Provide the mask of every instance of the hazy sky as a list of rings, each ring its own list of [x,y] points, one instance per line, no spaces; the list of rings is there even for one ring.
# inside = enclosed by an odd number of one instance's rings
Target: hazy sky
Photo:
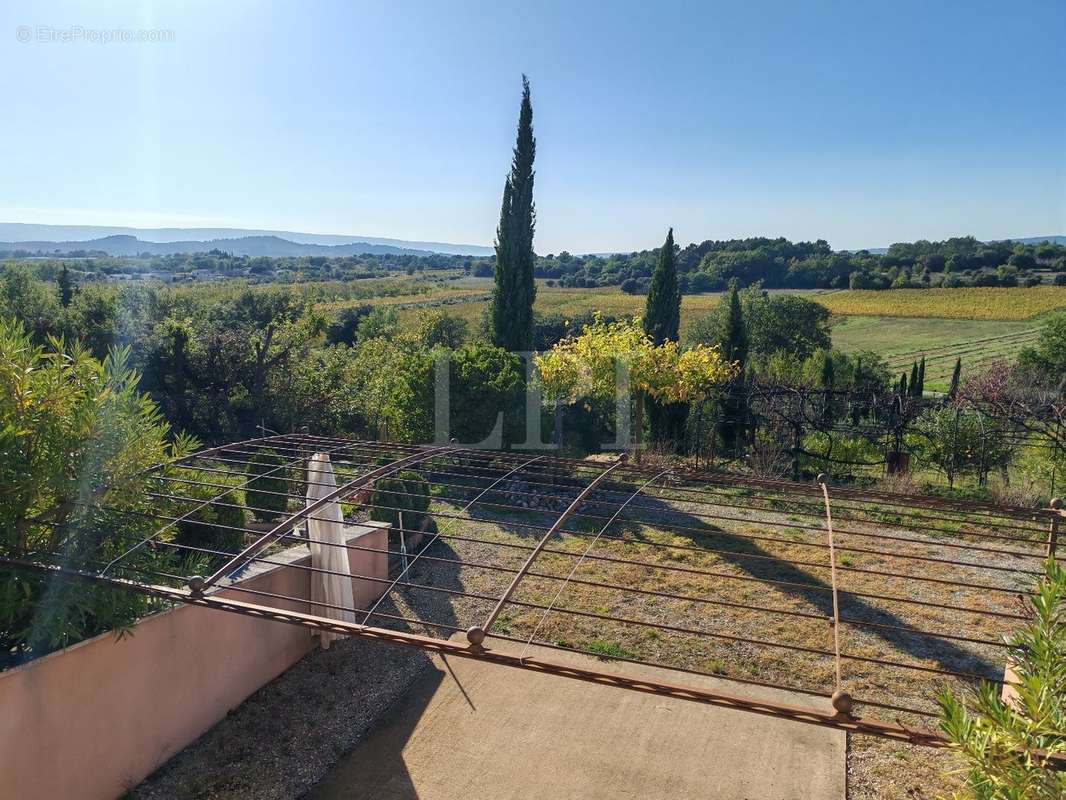
[[[517,120],[521,72],[531,77],[537,140],[537,252],[627,250],[658,246],[671,224],[680,242],[761,234],[826,239],[837,249],[971,233],[983,238],[1066,233],[1066,2],[757,2],[629,3],[291,2],[54,3],[5,0],[0,9],[0,95],[5,113],[0,129],[0,220],[51,223],[254,227],[490,244]],[[112,29],[169,31],[169,41],[90,42]]]

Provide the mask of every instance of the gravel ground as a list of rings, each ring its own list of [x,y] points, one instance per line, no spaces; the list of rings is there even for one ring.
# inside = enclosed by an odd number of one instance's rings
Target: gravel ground
[[[287,800],[303,795],[367,732],[379,717],[414,683],[431,662],[425,654],[415,649],[353,639],[334,641],[329,650],[313,652],[281,676],[258,691],[210,731],[190,745],[130,793],[130,798],[198,800]]]

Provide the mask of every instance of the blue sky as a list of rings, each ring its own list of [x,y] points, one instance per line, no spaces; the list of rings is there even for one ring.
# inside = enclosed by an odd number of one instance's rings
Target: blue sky
[[[7,0],[0,10],[0,91],[3,102],[0,220],[46,223],[254,227],[489,244],[493,236],[516,123],[522,71],[531,77],[537,138],[538,253],[626,250],[657,246],[671,224],[680,242],[761,234],[828,239],[835,248],[851,248],[970,233],[983,238],[1066,233],[1066,2],[838,2],[623,3],[291,2],[54,3]],[[129,43],[39,41],[39,27],[63,30],[172,30],[172,41]],[[18,42],[19,26],[29,26],[33,41]]]

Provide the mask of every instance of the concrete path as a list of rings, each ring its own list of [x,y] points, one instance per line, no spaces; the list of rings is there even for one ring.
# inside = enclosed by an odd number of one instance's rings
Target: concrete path
[[[681,800],[692,798],[726,800],[844,800],[846,748],[843,732],[746,713],[462,659],[433,657],[434,666],[360,744],[345,756],[309,796],[315,800],[566,800]],[[685,682],[806,705],[792,694],[684,675]],[[624,671],[681,682],[675,672],[623,666]]]

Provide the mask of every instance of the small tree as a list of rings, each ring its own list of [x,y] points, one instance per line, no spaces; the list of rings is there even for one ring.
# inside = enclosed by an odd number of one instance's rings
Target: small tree
[[[77,286],[66,264],[64,264],[57,280],[58,291],[60,303],[64,308],[69,307],[77,289]]]
[[[671,403],[686,403],[701,400],[717,385],[729,380],[736,374],[737,364],[726,363],[718,349],[699,344],[683,351],[676,341],[669,340],[656,348],[642,328],[640,319],[608,323],[598,315],[592,325],[587,325],[581,335],[562,340],[548,352],[535,358],[545,401],[559,404],[576,402],[582,398],[607,399],[615,397],[619,368],[628,374],[630,391],[636,399],[635,423],[638,445],[643,422],[641,399],[645,393],[658,400]]]
[[[1008,660],[1015,677],[1005,699],[998,685],[986,682],[966,700],[946,691],[940,696],[941,728],[969,766],[965,792],[953,795],[958,800],[1059,800],[1066,796],[1066,771],[1051,769],[1051,757],[1066,758],[1066,571],[1050,558],[1036,590],[1026,601],[1033,621],[1010,639]]]
[[[962,366],[961,357],[958,357],[953,370],[947,397],[954,400],[958,394],[960,383]]]

